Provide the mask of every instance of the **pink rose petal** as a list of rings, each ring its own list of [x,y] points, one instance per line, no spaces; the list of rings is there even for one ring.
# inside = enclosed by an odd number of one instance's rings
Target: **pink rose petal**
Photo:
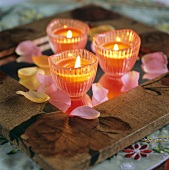
[[[131,71],[127,73],[123,76],[122,77],[121,79],[124,85],[123,86],[121,90],[123,92],[125,92],[132,89],[133,88],[137,87],[138,86],[138,82],[140,73],[136,71]]]
[[[59,101],[55,101],[51,99],[49,99],[49,103],[50,103],[59,109],[64,112],[68,111],[66,110],[71,106],[64,103]]]
[[[101,100],[98,101],[93,95],[92,98],[92,106],[95,106],[108,100],[108,97],[107,96]]]
[[[92,90],[94,98],[98,101],[103,101],[101,100],[105,99],[106,96],[107,98],[108,90],[106,89],[98,83],[93,83],[92,86]]]
[[[168,70],[167,65],[163,63],[158,61],[159,60],[152,60],[144,64],[142,64],[142,68],[144,72],[149,73],[161,73],[162,74],[168,72]]]
[[[39,84],[43,84],[45,86],[49,86],[54,83],[52,76],[43,75],[43,74],[38,73],[36,74],[38,81],[41,83]]]
[[[161,75],[161,73],[157,73],[151,74],[152,73],[147,73],[145,74],[144,74],[142,79],[146,79],[150,80],[155,78]]]
[[[15,61],[20,62],[24,62],[33,63],[32,56],[40,56],[42,54],[40,48],[35,45],[32,41],[28,40],[26,41],[22,41],[24,42],[19,43],[15,50],[16,53],[22,57],[20,57]]]
[[[161,52],[153,52],[155,53],[151,53],[144,55],[141,59],[142,63],[144,64],[150,62],[148,61],[156,60],[161,63],[167,64],[168,63],[167,56]]]
[[[107,93],[108,95],[108,90],[103,87],[98,83],[93,83],[92,86],[92,90],[93,94],[92,99],[92,106],[94,106],[99,104],[103,102],[108,100]]]
[[[49,95],[51,95],[51,93],[53,93],[57,91],[59,89],[57,87],[54,83],[49,86],[45,88],[45,93]]]
[[[63,91],[59,90],[58,90],[54,92],[49,94],[50,97],[49,102],[54,105],[54,106],[58,108],[64,112],[69,108],[71,104],[71,100],[69,96]]]
[[[99,117],[100,116],[100,112],[99,112],[96,110],[88,106],[81,106],[76,108],[68,115],[72,116],[76,116],[86,119],[95,119]]]
[[[25,56],[21,56],[16,59],[17,64],[18,63],[22,62],[31,63],[32,65],[33,62],[32,57],[28,55],[23,55]]]
[[[15,52],[19,55],[33,55],[37,56],[41,55],[41,51],[40,48],[35,45],[32,41],[28,40],[26,41],[22,41],[24,42],[19,43],[15,50]]]

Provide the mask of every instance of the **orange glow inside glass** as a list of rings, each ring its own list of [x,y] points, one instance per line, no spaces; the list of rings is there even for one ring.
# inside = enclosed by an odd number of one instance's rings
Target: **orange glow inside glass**
[[[111,42],[103,44],[103,48],[104,47],[108,49],[111,49],[116,51],[121,50],[123,50],[130,47],[130,45],[126,43],[120,42]],[[125,57],[127,57],[126,55]]]
[[[70,19],[59,18],[51,21],[48,25],[46,29],[49,40],[49,43],[53,52],[56,53],[62,52],[63,51],[79,49],[84,49],[87,42],[89,29],[90,29],[88,25],[84,22],[78,20]]]
[[[67,38],[70,38],[78,36],[82,34],[83,32],[79,29],[72,27],[63,28],[65,27],[61,28],[60,28],[53,31],[53,34],[63,36]]]
[[[49,61],[51,73],[58,87],[66,92],[71,96],[69,97],[78,97],[82,96],[90,89],[91,85],[94,80],[96,73],[97,69],[98,61],[97,57],[94,54],[90,53],[84,54],[85,55],[84,57],[82,51],[79,55],[78,53],[74,54],[70,53],[66,51],[63,56],[51,56],[49,57]]]
[[[109,74],[112,77],[120,77],[131,70],[133,67],[137,59],[140,46],[140,38],[137,33],[130,29],[125,29],[123,30],[114,30],[107,32],[102,33],[104,34],[96,35],[94,38],[93,42],[96,50],[96,54],[98,57],[100,66],[104,72]]]

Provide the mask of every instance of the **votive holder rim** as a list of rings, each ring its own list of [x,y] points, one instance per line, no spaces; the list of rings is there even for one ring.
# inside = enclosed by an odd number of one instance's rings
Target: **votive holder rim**
[[[60,52],[61,53],[54,54],[48,57],[48,60],[52,65],[57,66],[58,69],[73,70],[71,69],[77,70],[84,69],[86,67],[91,67],[96,64],[98,63],[98,57],[96,55],[89,51],[85,49],[76,49],[72,50],[68,50]],[[85,52],[90,54],[91,55],[95,58],[95,61],[86,65],[76,68],[68,68],[61,66],[59,66],[52,61],[52,58],[57,57],[64,53],[70,53],[77,52],[80,51],[78,52],[82,51],[81,52],[85,51]]]
[[[139,45],[140,43],[141,45],[141,39],[137,33],[131,29],[120,29],[118,30],[113,30],[101,33],[101,34],[96,35],[93,37],[93,41],[94,45],[105,51],[109,51],[114,52],[115,51],[116,52],[125,51],[133,48]],[[117,50],[111,49],[104,47],[101,45],[97,43],[96,39],[101,36],[106,35],[112,32],[122,32],[123,31],[130,31],[137,37],[138,41],[132,45],[123,49],[119,49]],[[121,42],[120,40],[119,42]]]
[[[87,23],[85,23],[79,20],[73,19],[60,18],[56,18],[52,20],[49,22],[49,23],[46,28],[46,32],[51,36],[54,38],[59,38],[72,39],[82,37],[87,34],[88,34],[90,29]],[[84,32],[81,32],[83,33],[77,36],[73,36],[72,38],[68,38],[64,36],[56,34],[53,34],[53,33],[50,28],[50,26],[54,25],[55,23],[59,21],[59,20],[70,21],[74,21],[80,23],[78,24],[83,24],[86,28]],[[60,28],[62,28],[61,26]]]

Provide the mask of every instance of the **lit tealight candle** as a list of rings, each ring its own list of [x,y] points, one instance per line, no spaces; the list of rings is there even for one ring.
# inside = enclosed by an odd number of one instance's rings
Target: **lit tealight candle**
[[[50,45],[53,51],[56,53],[63,51],[75,49],[83,49],[85,46],[87,42],[88,35],[89,29],[88,25],[83,22],[77,20],[67,19],[56,19],[52,21],[51,21],[47,27],[47,32],[49,39]]]
[[[120,77],[131,70],[135,63],[137,58],[140,46],[140,37],[134,31],[127,29],[125,30],[115,30],[103,33],[103,34],[96,35],[93,40],[96,51],[96,53],[99,59],[99,63],[103,71],[109,74],[110,76],[115,77]]]
[[[98,63],[98,58],[92,53],[84,49],[85,50],[79,49],[81,50],[77,50],[65,51],[60,53],[49,57],[49,64],[51,73],[58,87],[68,93],[72,98],[76,97],[80,97],[84,95],[89,89],[95,77]]]

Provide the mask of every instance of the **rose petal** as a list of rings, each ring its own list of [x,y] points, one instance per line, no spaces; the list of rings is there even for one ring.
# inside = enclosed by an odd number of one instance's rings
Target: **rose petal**
[[[54,92],[49,94],[50,97],[49,102],[56,107],[64,112],[66,112],[66,110],[70,107],[71,103],[71,99],[70,98],[64,91],[58,90]]]
[[[34,90],[30,90],[27,92],[22,91],[18,91],[15,93],[20,94],[24,96],[28,99],[32,101],[33,102],[40,103],[47,102],[45,101],[49,100],[50,97],[47,95],[43,93],[32,91]]]
[[[99,117],[100,116],[100,112],[99,112],[96,110],[88,106],[81,106],[76,108],[68,115],[72,116],[76,116],[86,119],[95,119]]]
[[[39,84],[43,84],[45,86],[49,86],[54,83],[53,80],[52,76],[42,74],[38,73],[36,74],[38,81],[41,83]]]
[[[38,66],[42,68],[49,68],[48,60],[48,56],[44,55],[39,55],[41,56],[32,56],[33,62]]]
[[[50,103],[59,109],[64,112],[68,111],[66,110],[71,106],[64,103],[59,101],[55,101],[51,99],[50,98],[49,103]]]
[[[24,79],[20,79],[19,82],[21,84],[30,90],[37,90],[39,88],[40,84],[38,80],[37,79],[36,75],[33,76],[29,78]]]
[[[92,86],[92,90],[94,98],[98,101],[103,101],[101,100],[105,99],[106,96],[107,98],[108,90],[106,89],[98,83],[93,83]]]
[[[152,60],[146,63],[141,65],[142,68],[144,72],[149,73],[162,73],[160,74],[168,72],[168,69],[166,64],[162,63],[157,60]]]
[[[53,93],[56,92],[58,90],[55,84],[54,83],[49,86],[45,87],[45,86],[41,84],[39,87],[37,91],[40,92],[42,92],[50,96],[52,92]]]
[[[21,79],[29,78],[36,74],[37,70],[38,72],[38,67],[24,67],[26,68],[22,68],[18,70],[18,77]]]
[[[31,63],[32,64],[33,63],[32,56],[30,55],[23,55],[25,56],[21,56],[16,59],[17,64],[18,63],[22,62]]]
[[[143,64],[145,64],[149,62],[150,61],[155,60],[159,62],[160,63],[167,64],[168,62],[167,57],[164,53],[160,52],[155,52],[153,53],[149,53],[143,56],[142,56],[141,60]]]
[[[18,45],[15,50],[15,52],[19,55],[34,55],[38,56],[41,55],[41,51],[40,48],[35,45],[32,41],[28,40],[27,40],[25,41],[24,41],[18,44]]]
[[[147,73],[145,74],[144,74],[142,79],[146,79],[150,80],[155,78],[161,75],[161,73],[157,73],[151,74],[152,73]]]
[[[101,25],[93,27],[90,29],[89,34],[90,37],[89,37],[92,42],[94,36],[98,34],[100,34],[104,32],[110,31],[116,29],[111,25],[107,25],[109,24],[105,25]]]
[[[138,86],[138,82],[140,74],[139,72],[135,71],[131,71],[127,73],[123,76],[122,77],[121,79],[124,85],[123,86],[121,90],[123,92],[125,92],[132,89],[133,88],[137,87]]]
[[[101,100],[99,102],[93,95],[92,98],[92,106],[95,106],[108,100],[108,97],[107,96]]]

